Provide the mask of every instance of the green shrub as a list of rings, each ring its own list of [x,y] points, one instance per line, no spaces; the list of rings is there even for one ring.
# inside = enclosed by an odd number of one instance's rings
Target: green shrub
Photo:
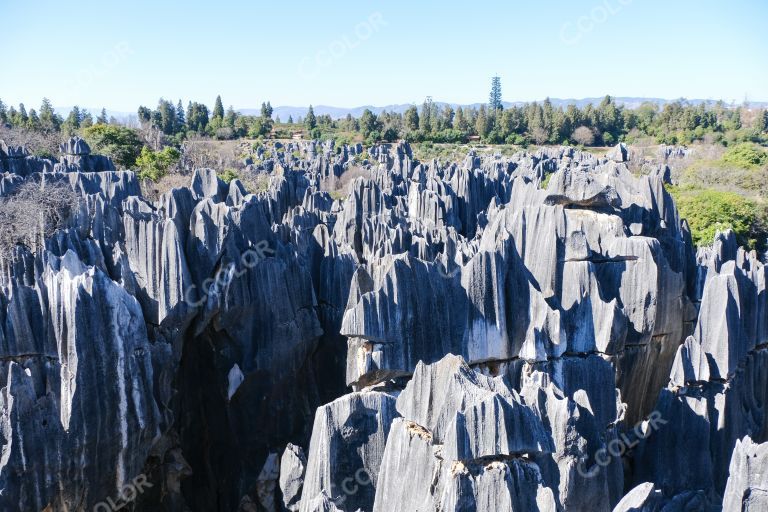
[[[434,136],[434,142],[443,143],[462,143],[466,142],[466,137],[465,133],[459,130],[455,129],[447,129],[437,132]]]
[[[170,169],[176,165],[179,161],[181,156],[179,150],[173,147],[167,147],[159,151],[153,151],[146,147],[143,147],[139,156],[136,160],[136,164],[139,169],[138,177],[142,179],[147,179],[156,182],[166,175]]]
[[[37,157],[57,161],[56,157],[53,152],[45,148],[39,148],[32,151],[32,155]]]
[[[746,169],[756,168],[768,163],[768,153],[760,147],[752,143],[741,143],[736,145],[729,147],[723,155],[720,161],[724,164]]]
[[[524,136],[514,133],[509,135],[508,135],[505,142],[509,144],[525,147],[527,148],[528,142]]]
[[[365,142],[367,145],[371,146],[382,140],[382,138],[381,133],[377,130],[372,130],[366,139]]]
[[[337,147],[339,147],[345,145],[352,145],[352,140],[350,136],[348,135],[337,135],[333,137],[335,141]]]
[[[735,232],[739,244],[764,251],[766,239],[768,235],[768,216],[765,206],[735,193],[714,190],[686,189],[670,186],[667,188],[675,199],[680,215],[688,221],[694,243],[699,246],[711,244],[717,231],[731,229]]]
[[[220,179],[226,183],[230,183],[232,180],[240,178],[236,170],[229,168],[223,171],[219,176]]]
[[[115,125],[95,124],[82,130],[82,135],[91,148],[93,154],[100,154],[111,157],[114,163],[121,167],[130,168],[136,165],[137,159],[141,153],[143,144],[136,131],[132,129]]]

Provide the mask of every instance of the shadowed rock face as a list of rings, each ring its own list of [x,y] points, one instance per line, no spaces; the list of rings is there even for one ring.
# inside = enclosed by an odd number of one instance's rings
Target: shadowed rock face
[[[81,198],[75,217],[34,252],[20,246],[0,266],[0,510],[91,510],[106,502],[136,510],[344,511],[649,510],[699,510],[725,503],[760,509],[768,492],[755,463],[768,436],[768,320],[765,267],[755,254],[739,250],[731,233],[719,234],[712,247],[696,250],[664,186],[665,168],[635,178],[623,163],[632,155],[622,146],[603,159],[568,148],[549,148],[505,158],[470,153],[462,163],[417,162],[406,143],[370,147],[369,176],[354,179],[339,199],[320,189],[320,181],[352,171],[363,148],[292,142],[253,170],[273,173],[267,190],[251,195],[237,180],[224,184],[211,169],[196,170],[187,188],[172,189],[153,202],[143,198],[135,175],[92,153],[82,139],[65,142],[57,165],[0,143],[0,196],[10,195],[26,179],[66,181]]]
[[[768,417],[765,404],[768,397],[768,334],[765,329],[766,311],[766,269],[754,256],[739,249],[734,258],[718,265],[707,263],[711,270],[704,285],[698,321],[694,332],[678,350],[670,376],[669,384],[659,395],[656,408],[668,422],[641,443],[637,463],[637,479],[653,482],[667,494],[693,489],[723,494],[729,475],[729,462],[740,439],[747,435],[763,441],[768,433]],[[716,246],[712,251],[702,251],[699,258],[712,260],[719,257]]]

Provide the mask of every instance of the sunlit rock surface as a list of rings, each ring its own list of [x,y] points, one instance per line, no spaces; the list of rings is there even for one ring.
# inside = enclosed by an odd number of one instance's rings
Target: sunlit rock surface
[[[212,169],[196,169],[187,187],[170,190],[154,200],[144,199],[135,173],[119,170],[75,137],[62,145],[59,162],[30,156],[24,149],[0,144],[0,197],[8,197],[26,180],[60,181],[75,190],[80,201],[68,225],[35,249],[18,247],[0,264],[0,510],[91,510],[100,503],[118,503],[141,485],[124,506],[127,510],[310,511],[684,510],[761,509],[766,502],[763,448],[768,436],[768,304],[765,267],[759,255],[739,248],[732,232],[719,233],[711,246],[697,249],[664,186],[670,174],[663,164],[646,176],[632,175],[626,164],[632,152],[620,145],[603,158],[571,148],[546,148],[507,157],[470,153],[461,162],[418,161],[405,143],[368,147],[369,161],[361,164],[362,147],[291,141],[247,170],[271,174],[268,188],[252,194],[237,179],[225,184]],[[356,172],[345,189],[331,193],[320,185]]]

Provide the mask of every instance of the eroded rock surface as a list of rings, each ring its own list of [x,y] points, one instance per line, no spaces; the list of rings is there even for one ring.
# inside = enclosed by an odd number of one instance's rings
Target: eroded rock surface
[[[687,226],[663,185],[670,175],[663,163],[646,176],[634,176],[625,165],[632,152],[620,144],[605,159],[570,148],[548,148],[507,157],[470,152],[462,162],[418,162],[406,143],[373,146],[362,163],[363,147],[292,141],[248,163],[247,171],[270,174],[268,189],[251,194],[239,181],[223,182],[212,169],[196,169],[187,187],[170,190],[153,201],[143,198],[134,172],[119,171],[75,137],[64,144],[58,164],[0,143],[0,197],[11,195],[26,179],[66,182],[80,197],[74,217],[36,250],[17,246],[1,264],[0,283],[0,508],[10,510],[91,510],[99,503],[132,497],[123,507],[129,510],[474,511],[521,510],[701,510],[764,506],[767,490],[758,467],[768,435],[768,304],[762,256],[739,249],[731,232],[719,233],[711,247],[694,249]],[[363,168],[340,194],[331,194],[320,186]]]
[[[738,440],[733,452],[729,469],[729,475],[724,493],[723,510],[741,510],[748,511],[768,509],[768,456],[768,443],[756,444],[747,436],[742,440]]]

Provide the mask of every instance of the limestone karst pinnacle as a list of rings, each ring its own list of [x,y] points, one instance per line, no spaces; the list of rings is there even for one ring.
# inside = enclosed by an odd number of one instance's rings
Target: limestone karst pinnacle
[[[370,177],[357,177],[339,199],[320,189],[321,180],[351,172],[363,147],[294,141],[271,157],[269,188],[252,195],[237,179],[225,184],[212,169],[197,169],[186,187],[174,188],[153,201],[142,196],[138,178],[72,138],[56,163],[0,143],[0,196],[8,197],[26,180],[60,181],[78,193],[79,205],[67,228],[54,233],[36,252],[19,246],[2,263],[0,302],[0,443],[0,510],[98,510],[98,504],[126,500],[127,510],[254,511],[332,511],[663,510],[758,510],[768,502],[764,470],[768,423],[768,326],[767,271],[757,254],[738,247],[732,232],[719,233],[711,246],[697,249],[664,186],[670,172],[662,166],[641,177],[629,172],[627,147],[619,146],[603,158],[565,146],[506,156],[469,153],[462,162],[416,161],[407,142],[368,147]]]

